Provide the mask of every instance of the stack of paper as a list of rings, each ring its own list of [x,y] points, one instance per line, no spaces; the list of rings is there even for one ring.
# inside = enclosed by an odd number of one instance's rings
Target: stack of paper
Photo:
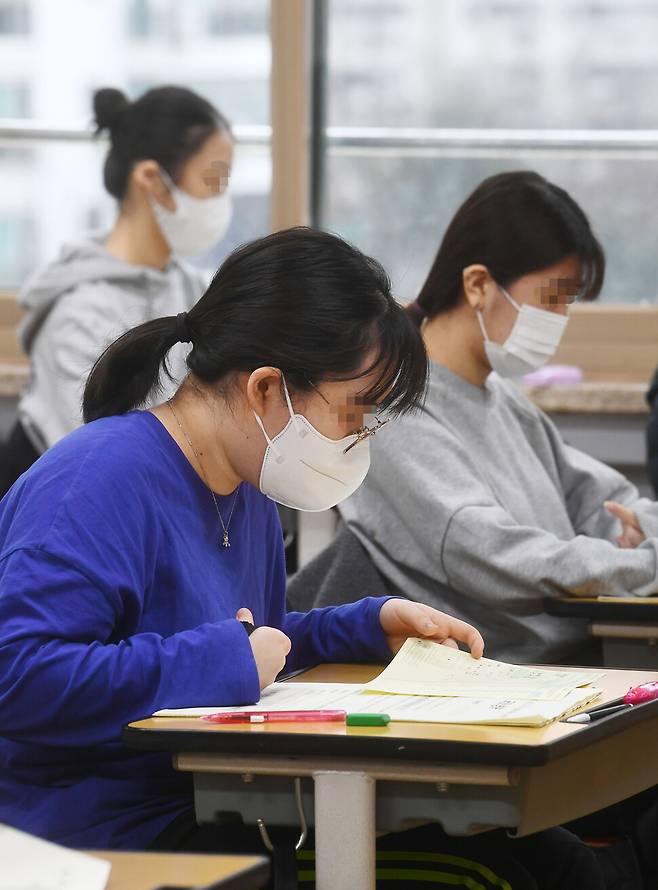
[[[357,713],[386,713],[395,721],[444,723],[540,726],[562,718],[592,702],[600,693],[591,683],[602,676],[601,672],[561,671],[509,665],[487,659],[474,660],[469,654],[424,640],[408,640],[387,668],[369,684],[275,683],[265,689],[257,705],[241,708],[210,707],[160,710],[154,716],[184,716],[195,717],[226,711],[338,709]]]
[[[591,687],[573,692],[558,701],[492,699],[482,700],[476,698],[456,697],[452,698],[371,693],[358,684],[306,683],[281,682],[272,684],[264,690],[257,705],[237,708],[215,707],[202,707],[179,709],[167,709],[156,712],[154,717],[197,717],[229,711],[234,712],[331,709],[344,710],[349,713],[387,713],[393,721],[441,723],[541,726],[556,720],[589,703],[598,695],[599,691]]]
[[[603,672],[585,671],[563,671],[507,664],[486,658],[474,659],[467,653],[422,639],[408,639],[396,656],[380,675],[366,685],[366,689],[381,692],[412,695],[476,697],[480,699],[492,699],[559,700],[579,687],[588,685],[603,676]]]
[[[4,825],[0,825],[0,890],[103,890],[106,886],[111,867],[109,862],[67,849],[34,837]]]

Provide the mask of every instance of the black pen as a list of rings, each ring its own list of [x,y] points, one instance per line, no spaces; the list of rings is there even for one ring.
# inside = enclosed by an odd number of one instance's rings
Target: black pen
[[[564,722],[582,724],[587,724],[596,720],[630,709],[634,706],[630,704],[619,704],[614,706],[595,709],[588,711],[579,713],[566,718]]]

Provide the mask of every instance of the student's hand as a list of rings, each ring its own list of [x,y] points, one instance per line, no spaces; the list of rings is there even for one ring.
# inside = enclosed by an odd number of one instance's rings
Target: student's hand
[[[634,549],[647,539],[640,526],[635,512],[619,503],[608,501],[604,505],[608,512],[620,521],[622,528],[621,535],[616,538],[619,547],[623,549]]]
[[[272,683],[283,668],[291,648],[291,642],[287,635],[275,628],[267,626],[256,627],[249,637],[250,643],[257,668],[261,690]],[[236,619],[240,621],[247,621],[253,624],[253,616],[249,609],[241,608],[236,615]]]
[[[409,637],[417,637],[433,639],[440,643],[457,648],[458,641],[467,644],[474,658],[479,658],[483,654],[484,642],[479,632],[471,625],[428,606],[402,599],[390,599],[385,602],[380,611],[380,624],[387,638],[390,649],[395,654]]]

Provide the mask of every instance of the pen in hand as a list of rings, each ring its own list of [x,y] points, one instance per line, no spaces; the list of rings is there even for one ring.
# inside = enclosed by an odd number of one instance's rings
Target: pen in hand
[[[251,631],[249,626],[245,627],[257,669],[260,691],[271,684],[282,671],[291,647],[291,641],[283,632],[274,627],[264,626],[256,627],[251,611],[247,608],[240,608],[236,614],[236,619],[240,622],[254,627]]]

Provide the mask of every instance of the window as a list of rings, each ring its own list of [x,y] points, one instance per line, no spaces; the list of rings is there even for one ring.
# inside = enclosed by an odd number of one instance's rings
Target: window
[[[3,286],[8,287],[17,287],[28,272],[27,261],[29,243],[33,238],[33,228],[31,219],[18,216],[0,216],[0,266],[3,270]]]
[[[267,31],[268,25],[267,19],[268,11],[260,0],[240,0],[240,2],[221,6],[211,1],[206,3],[207,8],[206,15],[207,30],[212,35],[220,35],[224,36],[253,34],[260,35]]]
[[[270,145],[241,138],[240,126],[269,124],[269,83],[270,61],[268,0],[249,0],[243,4],[228,0],[198,0],[184,5],[176,0],[104,0],[98,3],[81,3],[74,20],[53,15],[50,2],[32,5],[32,27],[40,33],[38,42],[32,33],[0,55],[0,119],[34,119],[51,126],[79,130],[89,127],[93,91],[100,86],[117,86],[134,98],[150,87],[173,82],[195,89],[219,107],[238,130],[238,144],[231,184],[234,201],[234,219],[226,239],[200,263],[215,267],[232,247],[269,229]],[[15,141],[0,138],[0,219],[14,219],[17,212],[26,213],[32,237],[12,236],[12,250],[0,249],[0,290],[17,285],[25,273],[35,270],[56,256],[63,242],[82,238],[90,228],[106,230],[115,218],[116,206],[102,187],[102,167],[106,148],[103,143],[68,141],[39,141],[24,147]],[[115,72],[111,82],[99,81],[96,47],[102,47],[103,70]],[[0,2],[0,34],[5,9],[26,4]],[[64,55],[76,59],[73,68],[57,63]],[[214,30],[207,22],[211,12],[215,18]],[[44,90],[44,70],[48,70],[48,88]],[[53,61],[46,69],[43,59],[50,57]],[[172,43],[176,54],[172,66]]]
[[[177,19],[175,11],[171,4],[164,0],[130,0],[127,19],[127,30],[129,37],[138,40],[163,40],[169,42],[175,42],[177,35]]]
[[[658,301],[658,256],[653,196],[658,186],[658,139],[640,149],[632,148],[633,131],[656,128],[655,96],[658,91],[658,4],[628,0],[523,0],[399,0],[387,2],[385,10],[371,0],[328,0],[327,141],[321,222],[385,261],[400,297],[412,299],[424,279],[449,219],[468,193],[487,175],[520,168],[534,169],[566,188],[585,209],[606,250],[609,265],[602,299],[613,301]],[[397,138],[403,128],[451,131],[478,131],[478,139],[415,143]],[[583,147],[552,147],[540,139],[548,130],[592,131],[593,142]],[[596,147],[596,130],[630,131],[627,143],[620,149]],[[499,131],[534,130],[538,138],[531,148],[519,149]],[[330,128],[353,128],[350,139],[337,138]],[[502,142],[487,141],[487,131],[494,130]]]
[[[0,0],[0,36],[9,35],[27,35],[30,31],[30,10],[27,0]]]
[[[0,83],[0,118],[25,118],[29,116],[30,112],[29,89],[25,84]]]

